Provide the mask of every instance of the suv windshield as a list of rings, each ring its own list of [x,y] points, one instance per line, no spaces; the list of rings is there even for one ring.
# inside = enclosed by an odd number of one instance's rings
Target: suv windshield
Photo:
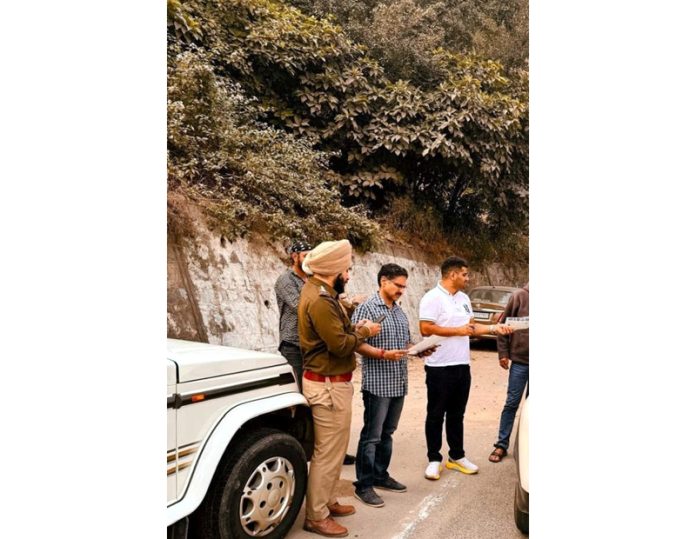
[[[471,292],[470,296],[471,302],[475,301],[485,303],[490,303],[499,304],[505,306],[507,304],[512,292],[503,290],[487,289],[479,289]]]

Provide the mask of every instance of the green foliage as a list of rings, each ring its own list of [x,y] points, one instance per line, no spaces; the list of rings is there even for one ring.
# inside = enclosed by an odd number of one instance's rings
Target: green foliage
[[[432,52],[444,45],[445,30],[440,21],[442,14],[442,3],[422,8],[413,0],[399,0],[391,3],[381,3],[374,7],[366,25],[353,24],[351,36],[355,39],[366,44],[370,54],[382,65],[388,77],[393,80],[404,79],[423,87],[432,87],[437,81],[439,73]]]
[[[375,201],[377,200],[379,191],[383,191],[388,181],[395,185],[400,185],[403,181],[403,176],[399,171],[394,168],[383,165],[373,170],[358,170],[354,175],[345,175],[340,178],[341,183],[347,190],[348,197],[358,199],[369,199]]]
[[[244,95],[240,87],[216,75],[204,52],[183,52],[174,59],[168,73],[168,175],[171,193],[185,193],[205,208],[213,223],[230,237],[247,234],[253,230],[267,233],[276,238],[305,238],[311,241],[348,237],[359,248],[371,247],[378,228],[356,209],[347,209],[340,205],[335,176],[326,166],[327,156],[312,149],[307,142],[255,121],[258,111],[254,103]]]
[[[179,0],[167,0],[168,30],[173,33],[176,38],[187,43],[191,43],[202,39],[202,34],[199,23],[191,17],[190,8],[183,6]]]
[[[498,59],[508,66],[526,69],[528,63],[529,37],[529,0],[496,0],[488,2],[488,9],[483,11],[474,30],[469,33],[469,42],[467,47],[475,51],[482,56]],[[447,20],[452,22],[450,27],[453,32],[458,32],[462,24],[462,19],[453,17],[451,12]]]
[[[432,58],[432,50],[443,48],[459,53],[469,52],[501,61],[506,67],[526,67],[528,55],[528,0],[291,0],[291,4],[310,14],[321,17],[333,16],[351,38],[366,45],[370,54],[380,62],[391,79],[408,79],[419,85],[429,85],[437,74]]]
[[[170,159],[177,164],[170,172],[170,182],[206,186],[209,200],[224,190],[226,199],[217,206],[227,215],[236,214],[244,224],[261,221],[280,234],[280,222],[294,212],[302,219],[321,214],[322,227],[332,218],[368,243],[375,230],[367,228],[361,210],[352,211],[338,204],[338,188],[344,204],[368,208],[373,216],[385,215],[396,201],[405,197],[438,214],[434,221],[452,237],[476,236],[494,241],[512,230],[526,232],[528,199],[528,119],[526,70],[504,68],[502,63],[471,54],[461,54],[442,48],[425,51],[449,31],[446,22],[436,20],[440,4],[425,7],[399,0],[411,10],[393,23],[404,35],[400,45],[393,47],[389,31],[375,36],[375,49],[392,72],[413,66],[428,73],[426,81],[391,80],[383,66],[367,53],[368,48],[350,39],[333,21],[309,16],[276,0],[193,0],[187,3],[195,20],[200,22],[202,39],[199,46],[177,38],[169,43],[170,93]],[[363,4],[366,12],[379,14],[382,28],[395,13],[389,9],[398,2],[380,5],[354,1],[345,4]],[[335,206],[314,207],[305,185],[333,193]],[[413,53],[399,68],[396,51],[414,42]],[[435,40],[424,35],[439,24]],[[245,204],[243,212],[235,206],[241,200]],[[253,105],[243,95],[257,97]],[[176,74],[190,73],[180,81]],[[285,234],[300,231],[286,228]]]

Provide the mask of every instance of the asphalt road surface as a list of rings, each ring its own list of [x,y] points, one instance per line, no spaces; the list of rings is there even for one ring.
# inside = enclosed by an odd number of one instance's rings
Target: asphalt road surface
[[[339,486],[340,502],[355,505],[356,514],[336,520],[349,529],[349,537],[371,539],[434,539],[451,538],[492,539],[525,538],[515,527],[513,515],[513,501],[515,477],[515,464],[511,454],[500,463],[494,464],[487,460],[496,440],[499,418],[506,396],[507,372],[499,367],[493,342],[485,342],[472,347],[472,387],[465,417],[464,437],[466,457],[480,467],[479,474],[467,475],[444,468],[439,481],[428,481],[423,475],[427,462],[424,429],[426,406],[426,392],[422,360],[409,359],[409,388],[399,426],[394,436],[394,449],[389,474],[409,487],[406,493],[377,491],[386,503],[382,508],[368,507],[353,496],[354,466],[344,466]],[[349,453],[355,454],[362,424],[363,407],[360,389],[360,367],[354,378],[355,391]],[[309,539],[320,536],[303,531],[304,505],[288,537],[292,539]],[[447,444],[443,437],[443,454],[446,458]]]

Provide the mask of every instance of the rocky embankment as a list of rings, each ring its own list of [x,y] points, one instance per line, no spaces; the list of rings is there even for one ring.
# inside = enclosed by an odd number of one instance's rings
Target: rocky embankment
[[[196,239],[180,243],[168,242],[168,337],[185,339],[266,351],[276,351],[278,344],[278,310],[273,286],[277,276],[286,269],[287,259],[282,244],[241,239],[233,241],[199,229]],[[413,338],[420,339],[417,327],[418,304],[424,293],[435,285],[439,277],[439,260],[430,260],[420,252],[412,252],[407,246],[386,242],[379,252],[356,254],[348,290],[350,294],[370,294],[377,290],[376,276],[382,264],[393,262],[405,267],[409,273],[408,289],[401,304],[409,316]],[[519,285],[527,281],[527,269],[489,266],[482,274],[473,270],[471,284]]]

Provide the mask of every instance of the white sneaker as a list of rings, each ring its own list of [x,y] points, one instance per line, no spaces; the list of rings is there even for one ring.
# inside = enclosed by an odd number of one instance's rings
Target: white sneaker
[[[479,468],[478,466],[474,464],[464,457],[455,461],[448,459],[446,464],[446,468],[456,470],[462,473],[469,474],[474,474],[478,472]]]
[[[437,461],[431,461],[428,465],[425,471],[425,477],[430,480],[438,480],[440,477],[440,473],[442,469],[441,462]]]

